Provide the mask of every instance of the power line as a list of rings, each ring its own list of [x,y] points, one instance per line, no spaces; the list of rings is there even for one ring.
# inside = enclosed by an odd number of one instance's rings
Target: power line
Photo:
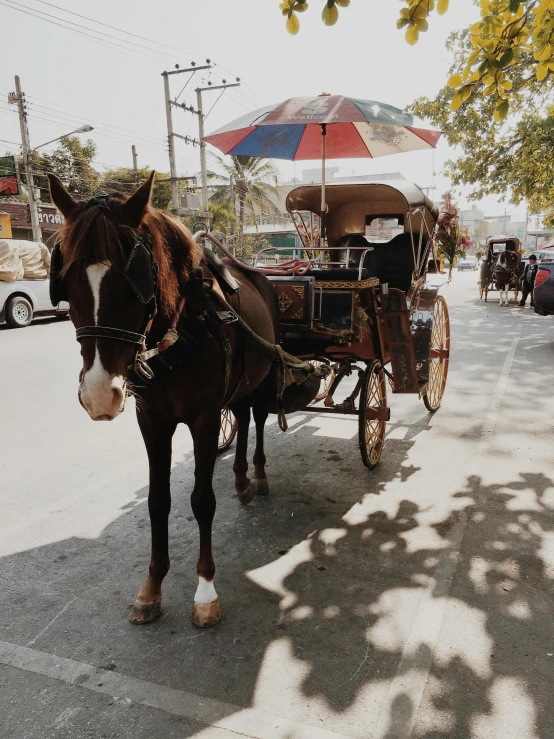
[[[22,5],[14,0],[8,0],[10,7],[15,6],[18,8],[26,9],[26,13],[28,10],[41,15],[36,17],[41,17],[54,19],[59,22],[55,25],[62,23],[89,31],[103,37],[136,47],[142,50],[146,50],[157,54],[157,50],[151,48],[146,46],[111,35],[101,31],[97,31],[88,27],[46,12],[44,11],[32,8],[28,8],[28,6]],[[159,56],[160,60],[166,57]]]
[[[105,123],[96,121],[88,116],[81,116],[75,113],[68,113],[32,102],[28,104],[29,110],[38,109],[39,115],[49,115],[49,113],[44,111],[50,111],[56,114],[56,117],[62,117],[73,122],[79,122],[85,117],[88,123],[93,123],[101,128],[113,128],[116,135],[124,134],[133,137],[142,137],[150,143],[156,142],[159,146],[163,140],[162,136],[157,137],[152,135],[132,131]]]
[[[129,48],[130,47],[125,47],[108,40],[102,39],[92,35],[76,29],[48,19],[41,15],[37,15],[31,12],[18,8],[3,1],[0,4],[13,10],[30,16],[51,24],[55,26],[92,39],[105,46],[118,48],[128,52],[133,52],[138,55],[131,57],[136,61],[145,63],[144,54]],[[92,28],[90,30],[94,32]]]

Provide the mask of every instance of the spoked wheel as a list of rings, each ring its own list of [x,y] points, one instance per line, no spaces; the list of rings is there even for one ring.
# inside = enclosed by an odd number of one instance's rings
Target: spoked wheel
[[[315,402],[323,400],[327,395],[329,391],[336,374],[333,370],[332,372],[321,380],[320,390],[318,394],[315,396],[314,401]],[[317,360],[310,362],[316,366],[320,366],[327,363]]]
[[[383,448],[385,434],[386,422],[390,416],[390,412],[386,402],[386,387],[385,376],[380,360],[372,360],[368,365],[363,378],[359,403],[359,443],[363,464],[373,470],[380,458]]]
[[[450,338],[450,329],[448,309],[444,298],[439,296],[436,302],[433,317],[430,357],[429,378],[426,392],[423,398],[424,404],[429,411],[433,412],[440,408],[446,384],[449,362]]]
[[[237,433],[237,422],[232,412],[229,408],[224,408],[221,413],[221,421],[218,445],[218,453],[221,453],[230,447]]]

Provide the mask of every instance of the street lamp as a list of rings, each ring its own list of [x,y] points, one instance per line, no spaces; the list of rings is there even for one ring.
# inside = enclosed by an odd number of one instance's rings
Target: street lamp
[[[58,137],[50,141],[44,143],[27,151],[27,156],[24,155],[24,162],[27,174],[28,188],[28,199],[31,216],[31,221],[33,241],[41,241],[41,233],[39,221],[38,205],[35,197],[33,175],[32,169],[33,167],[34,154],[38,149],[48,145],[68,136],[74,134],[85,133],[94,130],[90,124],[84,124],[76,130]]]
[[[73,131],[58,137],[33,148],[31,153],[33,153],[38,149],[48,145],[68,136],[75,134],[85,133],[94,130],[93,126],[89,124],[84,124],[84,125]]]

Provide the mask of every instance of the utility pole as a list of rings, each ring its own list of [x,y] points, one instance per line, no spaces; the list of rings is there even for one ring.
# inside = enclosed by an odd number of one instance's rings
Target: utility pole
[[[172,117],[172,105],[179,105],[171,100],[169,80],[170,75],[186,73],[192,73],[202,70],[211,69],[211,63],[203,66],[193,66],[189,68],[182,69],[178,68],[173,71],[165,71],[161,74],[164,80],[164,89],[166,113],[168,138],[168,147],[173,211],[177,212],[180,208],[177,171],[176,162],[174,140],[175,137],[182,138],[174,133]],[[178,107],[185,107],[180,104]]]
[[[206,116],[203,111],[202,93],[206,91],[219,90],[224,90],[228,88],[240,86],[240,81],[237,77],[237,82],[233,83],[226,83],[224,80],[224,84],[215,86],[210,86],[202,88],[196,88],[198,110],[196,112],[198,116],[199,126],[200,152],[201,173],[202,195],[202,204],[201,206],[204,211],[208,211],[207,180],[206,153],[206,144],[204,140],[204,123]]]
[[[137,157],[136,147],[133,143],[132,147],[133,167],[133,171],[134,175],[135,185],[139,184],[138,162]]]
[[[39,220],[38,209],[35,194],[33,173],[32,170],[32,154],[30,144],[24,95],[21,90],[20,78],[16,74],[15,79],[15,83],[16,93],[9,93],[8,102],[12,104],[17,104],[18,109],[22,146],[22,151],[23,165],[26,177],[32,234],[33,241],[40,242],[42,238]]]

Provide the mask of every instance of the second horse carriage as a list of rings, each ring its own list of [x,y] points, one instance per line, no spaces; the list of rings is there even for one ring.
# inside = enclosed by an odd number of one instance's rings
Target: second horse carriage
[[[500,305],[509,303],[509,289],[514,290],[514,299],[517,300],[521,276],[523,269],[520,252],[521,248],[521,241],[516,236],[498,235],[488,238],[485,252],[480,270],[479,289],[480,295],[487,303],[489,291],[496,290],[500,291]]]
[[[264,249],[256,256],[256,266],[268,276],[276,290],[280,314],[283,349],[304,360],[331,365],[333,372],[327,387],[320,387],[319,380],[294,393],[294,387],[284,392],[285,411],[302,410],[355,415],[358,419],[360,451],[364,464],[373,469],[380,458],[390,412],[387,402],[387,384],[394,393],[417,394],[430,412],[438,409],[444,393],[449,363],[450,333],[448,310],[444,298],[438,295],[438,286],[426,282],[426,273],[438,211],[417,185],[406,182],[372,182],[330,184],[326,189],[326,209],[323,225],[320,216],[321,187],[317,185],[299,186],[287,196],[287,208],[297,228],[300,244],[296,249]],[[341,403],[335,403],[334,397],[341,380],[357,371],[358,378],[353,392]],[[230,431],[228,410],[223,412],[221,441],[228,446]],[[309,404],[324,397],[324,408]],[[281,254],[281,264],[275,264],[275,251]]]

